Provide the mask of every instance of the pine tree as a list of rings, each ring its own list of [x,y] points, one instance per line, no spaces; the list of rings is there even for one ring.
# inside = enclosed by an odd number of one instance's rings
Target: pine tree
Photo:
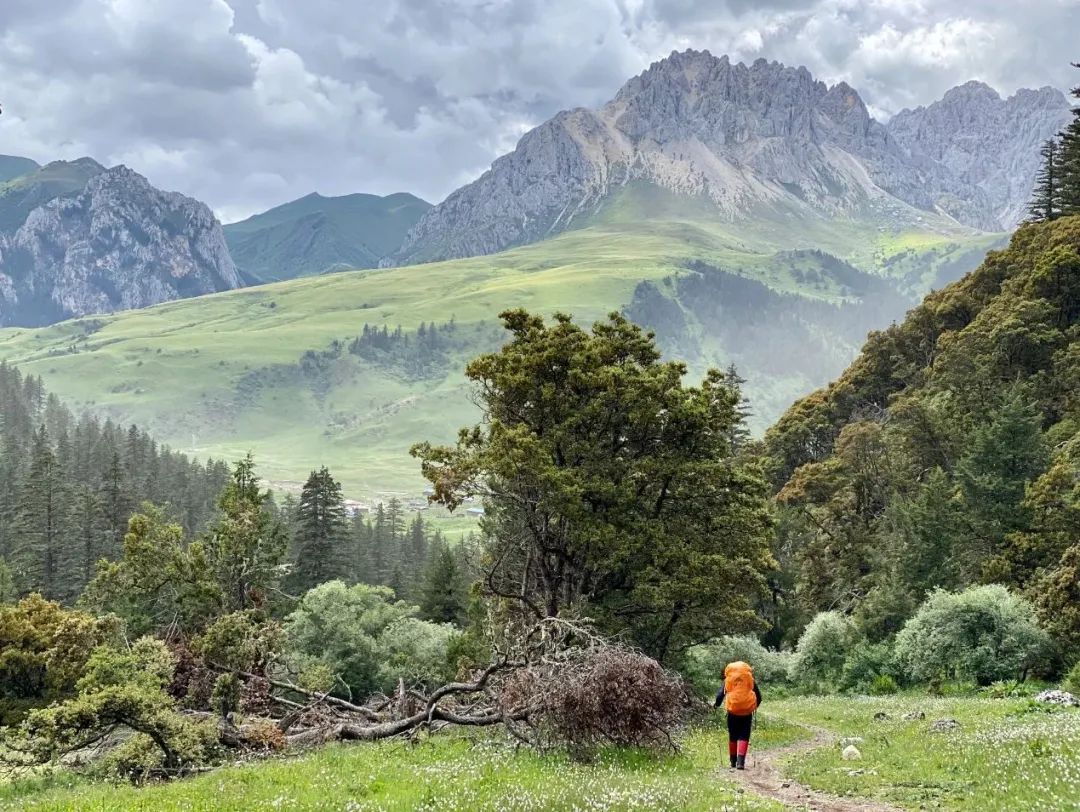
[[[19,501],[17,524],[18,537],[14,546],[14,560],[16,576],[24,591],[39,591],[50,599],[70,598],[75,590],[68,559],[70,551],[64,546],[67,542],[69,495],[64,479],[43,424],[35,435],[32,448],[29,468]]]
[[[101,505],[98,495],[88,484],[78,484],[75,488],[72,504],[72,518],[77,541],[79,562],[81,567],[80,578],[80,590],[92,579],[97,561],[103,557],[105,552],[104,547],[110,531],[103,525]]]
[[[108,558],[118,558],[122,551],[124,537],[127,531],[127,521],[133,507],[126,480],[125,472],[119,451],[114,449],[108,469],[104,473],[99,497],[101,505],[102,520],[105,532],[105,548],[101,553]]]
[[[347,580],[350,570],[348,537],[345,510],[341,486],[324,467],[310,475],[303,488],[297,511],[297,526],[294,538],[294,567],[291,585],[294,593],[304,592],[321,583],[337,579]]]
[[[220,518],[212,524],[205,536],[206,559],[221,589],[225,605],[224,610],[230,612],[262,607],[268,598],[268,593],[280,585],[287,544],[287,537],[284,527],[270,508],[270,492],[260,490],[251,454],[236,464],[231,482],[226,487],[219,498]]]
[[[433,621],[462,625],[466,619],[467,589],[462,571],[452,550],[440,539],[437,544],[432,545],[430,558],[426,567],[420,597],[421,614],[424,618]]]
[[[1060,165],[1060,208],[1063,215],[1080,215],[1080,104],[1073,109],[1073,119],[1061,134],[1060,150],[1061,154]],[[1080,85],[1070,92],[1080,101]],[[1079,63],[1074,63],[1074,67],[1080,67]]]
[[[1047,139],[1040,150],[1042,165],[1037,176],[1029,209],[1029,219],[1034,222],[1050,221],[1060,215],[1061,152],[1056,139]]]

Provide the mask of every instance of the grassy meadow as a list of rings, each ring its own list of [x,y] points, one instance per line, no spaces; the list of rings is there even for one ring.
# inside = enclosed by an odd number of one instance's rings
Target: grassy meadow
[[[244,810],[248,809],[339,810],[771,810],[783,807],[737,786],[726,766],[726,735],[720,715],[682,736],[678,755],[609,750],[592,762],[578,763],[560,754],[539,755],[492,734],[447,734],[410,741],[334,745],[301,756],[277,758],[231,766],[189,779],[139,788],[58,777],[0,784],[0,810]],[[945,697],[904,694],[890,697],[810,697],[765,701],[755,732],[751,756],[810,738],[812,729],[825,729],[838,740],[819,748],[777,756],[784,778],[833,795],[884,802],[903,809],[992,810],[1060,810],[1074,808],[1080,795],[1080,710],[1040,706],[1023,698]],[[840,737],[854,737],[863,758],[845,762]],[[933,721],[953,718],[959,728],[931,733]],[[904,718],[922,712],[926,718]]]
[[[827,280],[809,289],[795,277],[791,264],[773,261],[777,251],[813,246],[880,272],[903,271],[914,262],[927,276],[959,254],[974,261],[998,237],[950,229],[879,231],[853,221],[761,222],[738,226],[703,220],[620,222],[633,213],[615,212],[591,225],[543,242],[491,256],[399,268],[332,274],[169,303],[143,310],[73,320],[42,329],[0,329],[0,357],[44,378],[47,386],[74,408],[86,407],[122,422],[134,422],[180,451],[232,460],[254,451],[260,472],[282,490],[296,490],[312,468],[326,464],[341,481],[348,497],[418,493],[423,484],[407,449],[418,440],[446,441],[479,416],[460,370],[467,359],[498,344],[497,313],[518,305],[546,314],[564,310],[585,323],[626,306],[640,280],[661,280],[679,272],[688,260],[702,260],[760,280],[773,289],[839,302],[844,294]],[[303,354],[358,335],[365,323],[413,330],[421,324],[453,319],[464,339],[442,373],[419,380],[348,354],[315,375],[301,364]],[[824,382],[796,375],[783,380],[758,380],[748,371],[756,419],[763,426],[799,395]]]
[[[287,810],[496,810],[663,810],[781,810],[780,804],[751,796],[731,782],[719,756],[726,754],[726,733],[718,723],[685,735],[680,754],[655,754],[627,751],[606,751],[590,763],[575,762],[560,754],[541,755],[515,746],[511,740],[485,735],[441,735],[414,742],[391,741],[374,744],[333,745],[295,759],[277,759],[234,766],[188,780],[141,788],[103,784],[70,783],[53,786],[42,779],[0,786],[0,809],[42,810],[177,811],[276,809]],[[769,719],[762,722],[756,734],[762,748],[789,743],[804,735],[798,727]]]

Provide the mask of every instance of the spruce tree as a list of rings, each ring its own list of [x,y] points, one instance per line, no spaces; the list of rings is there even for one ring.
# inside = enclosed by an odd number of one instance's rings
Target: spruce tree
[[[24,482],[18,506],[17,531],[13,557],[17,579],[24,591],[38,591],[50,599],[69,599],[76,590],[70,560],[67,514],[69,503],[69,491],[51,446],[46,429],[43,424],[34,437],[27,476]]]
[[[1061,154],[1060,165],[1060,208],[1063,215],[1080,215],[1080,105],[1073,108],[1073,119],[1061,134],[1060,150]],[[1074,97],[1080,100],[1080,85],[1070,91]],[[1080,64],[1074,63],[1074,67],[1080,67]]]
[[[303,488],[297,511],[297,524],[294,539],[294,569],[290,583],[294,593],[304,592],[321,583],[337,579],[347,580],[350,570],[348,537],[345,510],[341,487],[324,466],[310,475]]]
[[[225,611],[230,612],[263,607],[272,591],[280,585],[287,544],[287,534],[271,508],[270,491],[261,491],[250,454],[236,464],[232,479],[219,498],[220,518],[212,524],[205,535],[204,545],[207,561],[221,589]]]
[[[1042,222],[1054,219],[1060,214],[1060,188],[1061,154],[1058,144],[1055,139],[1047,139],[1040,150],[1042,165],[1037,176],[1029,209],[1029,221]]]
[[[423,582],[420,592],[420,604],[422,616],[426,619],[436,622],[463,624],[466,618],[467,592],[464,575],[453,552],[441,539],[431,547],[431,555],[425,569]]]

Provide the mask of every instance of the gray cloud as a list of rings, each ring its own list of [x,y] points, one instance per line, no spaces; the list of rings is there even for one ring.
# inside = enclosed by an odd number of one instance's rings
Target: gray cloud
[[[980,0],[587,0],[142,0],[8,0],[0,5],[1,151],[45,160],[91,155],[106,163],[126,162],[160,186],[195,195],[230,220],[318,189],[323,194],[409,190],[435,201],[480,172],[529,128],[564,107],[600,105],[628,78],[673,50],[693,46],[747,61],[761,56],[808,67],[825,82],[846,81],[860,91],[875,114],[886,117],[904,107],[930,102],[952,86],[975,77],[1009,93],[1021,86],[1068,86],[1080,79],[1067,63],[1079,58],[1080,0]]]

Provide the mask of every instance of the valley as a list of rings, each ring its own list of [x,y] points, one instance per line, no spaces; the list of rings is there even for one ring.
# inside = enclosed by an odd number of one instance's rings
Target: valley
[[[834,306],[860,301],[855,282],[821,270],[821,257],[782,253],[814,247],[855,264],[871,279],[890,279],[911,296],[975,266],[988,248],[1001,244],[1003,238],[940,222],[940,231],[889,231],[855,221],[779,220],[733,225],[700,219],[631,220],[642,206],[640,193],[608,208],[597,222],[546,241],[490,256],[397,268],[348,272],[255,287],[132,311],[73,320],[43,328],[0,330],[0,356],[43,379],[67,402],[122,422],[135,421],[175,448],[198,456],[235,460],[252,450],[262,471],[280,490],[293,490],[313,468],[327,464],[355,499],[393,492],[418,493],[423,484],[408,447],[423,439],[444,441],[479,417],[461,373],[466,359],[499,346],[498,313],[522,306],[541,313],[568,312],[584,324],[631,305],[637,285],[646,280],[659,284],[688,272],[688,263],[701,262],[761,283],[762,289]],[[754,343],[735,336],[711,338],[691,319],[687,330],[700,348],[691,362],[696,375],[707,365],[739,364],[759,432],[793,400],[841,371],[859,347],[866,330],[902,316],[910,299],[895,297],[891,311],[845,332],[841,312],[825,311],[807,328],[829,338],[826,354],[809,369],[770,374],[740,363],[740,354]],[[348,342],[360,334],[364,325],[414,331],[421,325],[452,322],[456,337],[437,366],[418,377],[349,353],[326,355],[334,341]],[[778,324],[761,323],[760,329],[784,333]]]

